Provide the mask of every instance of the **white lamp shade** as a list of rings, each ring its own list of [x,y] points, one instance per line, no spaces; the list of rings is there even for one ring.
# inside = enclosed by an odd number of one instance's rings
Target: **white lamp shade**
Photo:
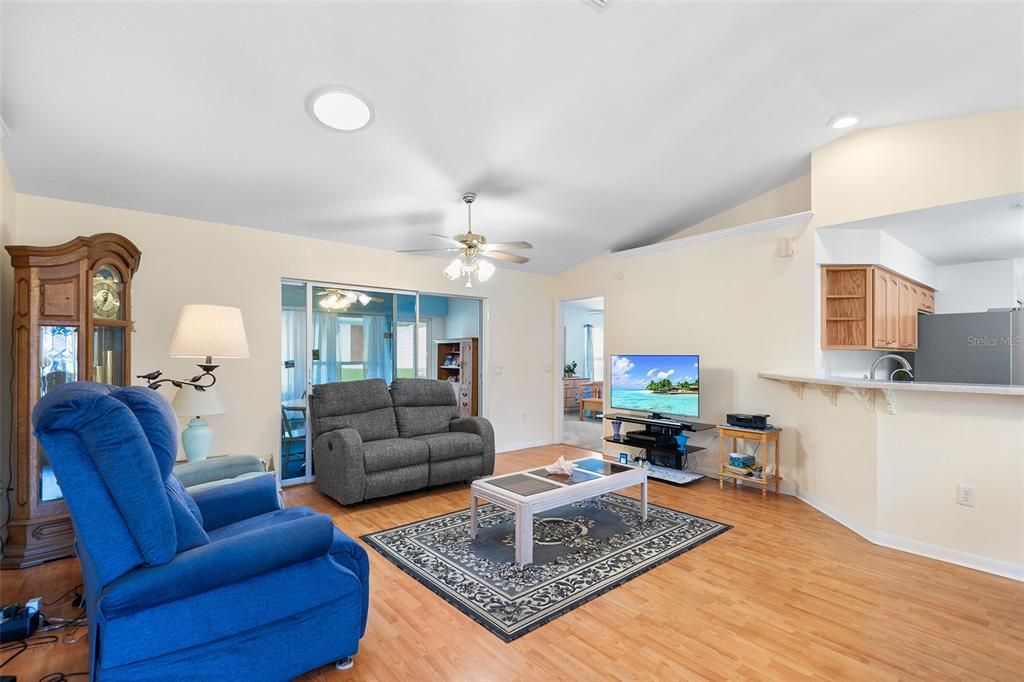
[[[171,344],[170,357],[193,358],[215,357],[220,358],[249,358],[249,350],[240,308],[222,306],[189,304],[183,306]]]
[[[196,417],[210,415],[222,414],[226,412],[224,404],[215,388],[208,388],[202,391],[184,385],[177,393],[172,401],[173,409],[177,415],[185,417]]]

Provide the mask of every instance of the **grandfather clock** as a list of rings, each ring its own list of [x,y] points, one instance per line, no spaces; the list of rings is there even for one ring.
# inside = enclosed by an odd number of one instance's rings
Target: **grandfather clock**
[[[6,246],[14,266],[12,348],[13,365],[11,434],[13,493],[8,539],[2,563],[4,568],[20,568],[73,554],[74,536],[64,499],[46,454],[31,431],[31,409],[44,394],[61,384],[82,379],[116,385],[130,384],[131,336],[131,282],[141,257],[139,249],[125,237],[108,232],[86,237],[79,237],[59,246]]]

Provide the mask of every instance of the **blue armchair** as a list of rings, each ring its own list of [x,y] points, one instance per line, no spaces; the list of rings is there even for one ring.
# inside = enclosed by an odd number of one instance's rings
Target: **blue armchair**
[[[41,399],[33,411],[33,428],[50,460],[71,513],[83,575],[89,626],[91,680],[284,680],[335,661],[345,661],[355,654],[365,629],[368,605],[368,560],[365,550],[334,527],[329,517],[304,508],[281,509],[273,476],[259,477],[189,495],[171,470],[177,451],[177,427],[169,402],[155,391],[140,387],[116,388],[84,381],[58,386]]]

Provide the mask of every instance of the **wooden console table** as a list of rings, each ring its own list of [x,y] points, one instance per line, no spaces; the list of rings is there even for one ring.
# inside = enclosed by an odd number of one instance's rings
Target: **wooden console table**
[[[730,426],[718,426],[720,465],[719,476],[720,489],[724,489],[724,484],[726,477],[732,479],[734,487],[739,480],[751,482],[760,485],[762,496],[766,496],[767,490],[770,485],[774,485],[774,493],[778,496],[779,488],[779,483],[782,479],[780,472],[780,440],[781,428],[775,428],[768,430],[748,429]],[[736,452],[738,440],[756,441],[760,443],[762,470],[762,477],[758,478],[734,473],[725,468],[727,461],[728,454],[725,447],[725,438],[733,438],[732,452]],[[773,475],[764,477],[764,470],[769,460],[769,445],[774,442],[774,459],[775,469]]]

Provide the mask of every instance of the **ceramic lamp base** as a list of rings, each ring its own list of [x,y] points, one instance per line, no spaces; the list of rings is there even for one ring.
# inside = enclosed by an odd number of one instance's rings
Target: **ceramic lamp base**
[[[186,428],[181,434],[183,447],[186,457],[189,462],[201,461],[206,459],[213,442],[213,430],[206,421],[199,417],[194,417],[188,424]]]

